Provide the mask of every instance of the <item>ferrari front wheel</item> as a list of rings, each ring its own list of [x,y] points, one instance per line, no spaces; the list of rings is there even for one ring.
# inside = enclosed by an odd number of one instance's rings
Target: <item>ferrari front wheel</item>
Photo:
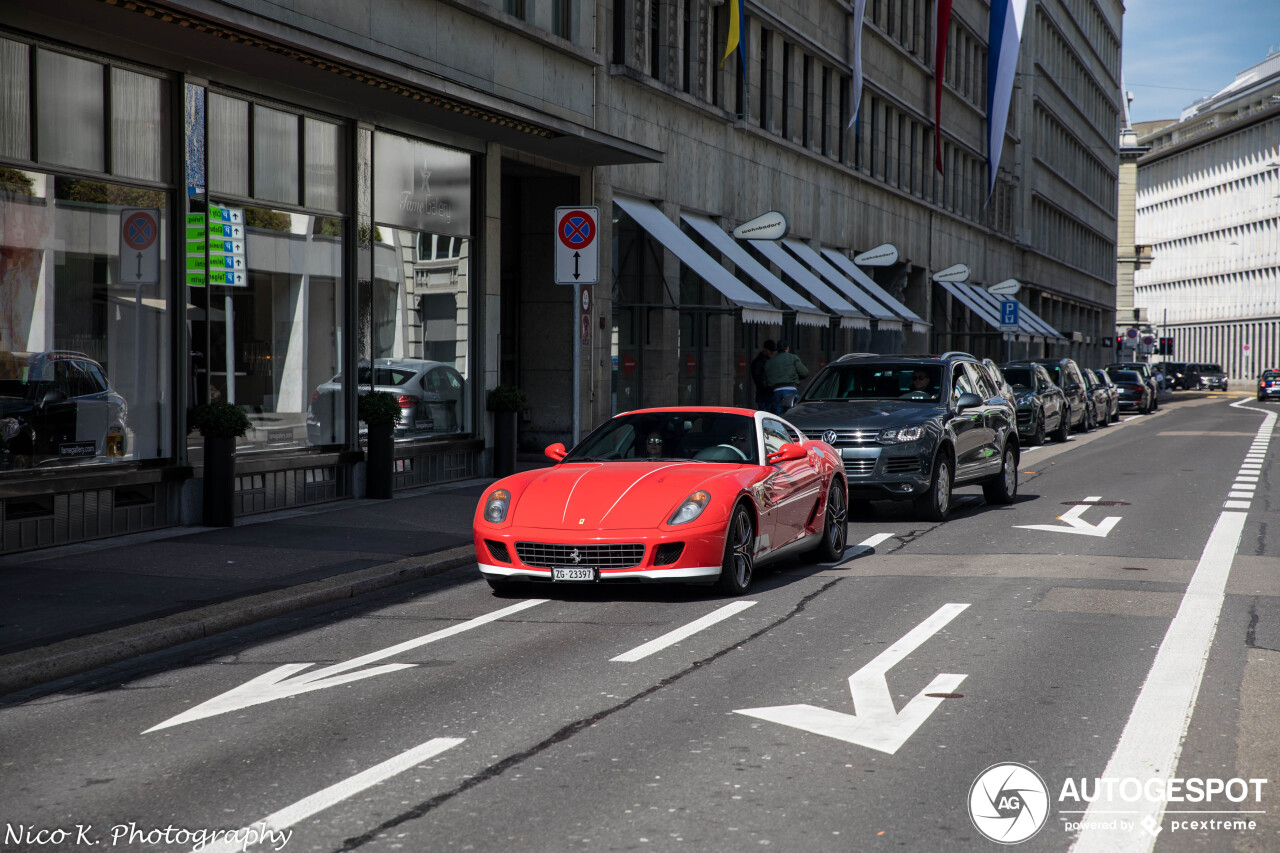
[[[844,484],[837,478],[833,478],[828,491],[823,527],[820,533],[820,540],[814,548],[814,556],[821,562],[832,562],[843,558],[847,537],[847,525],[848,513],[847,494]]]
[[[746,592],[752,580],[754,567],[755,532],[751,512],[743,505],[738,505],[735,509],[728,527],[721,571],[716,586],[720,592],[731,595],[740,595]]]

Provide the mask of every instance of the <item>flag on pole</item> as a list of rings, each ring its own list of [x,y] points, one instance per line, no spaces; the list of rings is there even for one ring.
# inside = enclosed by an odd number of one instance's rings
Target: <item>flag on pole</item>
[[[720,63],[722,68],[730,54],[737,50],[740,58],[740,69],[744,85],[746,78],[746,69],[745,50],[741,42],[742,16],[742,0],[729,0],[729,29],[727,40],[726,51]]]
[[[938,173],[944,174],[941,150],[941,139],[940,116],[946,50],[949,34],[949,23],[952,11],[952,0],[937,0],[934,35],[935,41],[935,63],[934,67],[935,81],[935,166]]]
[[[993,190],[1002,150],[1016,71],[1020,41],[1027,0],[993,0],[991,9],[988,48],[989,55],[987,104],[988,108],[988,201]]]
[[[846,130],[853,126],[858,117],[860,105],[863,83],[861,52],[861,40],[866,0],[854,0],[853,9],[850,24],[852,31],[852,62],[850,118]]]

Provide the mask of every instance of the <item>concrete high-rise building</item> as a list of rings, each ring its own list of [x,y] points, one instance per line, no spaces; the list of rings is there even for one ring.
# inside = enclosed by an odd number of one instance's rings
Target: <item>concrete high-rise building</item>
[[[1151,266],[1134,274],[1134,304],[1164,336],[1174,338],[1174,352],[1167,360],[1220,364],[1234,381],[1251,381],[1260,371],[1280,365],[1280,53],[1275,53],[1239,74],[1223,91],[1190,105],[1176,122],[1164,124],[1139,140],[1151,149],[1137,160],[1136,243],[1151,246]]]

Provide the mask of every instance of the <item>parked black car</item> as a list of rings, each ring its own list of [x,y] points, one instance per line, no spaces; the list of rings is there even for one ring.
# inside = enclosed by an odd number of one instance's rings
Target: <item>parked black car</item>
[[[1198,388],[1200,381],[1199,365],[1194,363],[1174,362],[1167,362],[1162,365],[1165,370],[1166,381],[1172,390],[1189,390]]]
[[[1113,368],[1139,372],[1150,391],[1150,412],[1158,409],[1159,388],[1156,383],[1154,376],[1149,364],[1145,362],[1113,362],[1106,366],[1109,371]]]
[[[1108,402],[1107,411],[1111,421],[1118,421],[1119,417],[1119,390],[1105,370],[1099,369],[1093,369],[1090,371],[1105,388]]]
[[[1069,436],[1070,423],[1067,402],[1064,393],[1052,380],[1043,365],[1026,363],[1001,365],[1002,373],[1011,386],[1014,394],[1017,411],[1017,428],[1020,439],[1031,446],[1042,445],[1050,432],[1057,441],[1066,441]]]
[[[1092,428],[1092,424],[1088,417],[1088,412],[1091,407],[1088,405],[1089,395],[1082,372],[1078,365],[1071,358],[1039,359],[1010,362],[1010,364],[1039,364],[1043,366],[1053,382],[1063,391],[1068,407],[1068,422],[1071,429],[1086,431]]]
[[[1091,369],[1086,368],[1081,371],[1087,392],[1089,421],[1085,428],[1087,431],[1095,426],[1107,427],[1111,421],[1111,403],[1110,394],[1105,384],[1101,382]]]
[[[1227,376],[1219,364],[1199,364],[1200,382],[1199,387],[1203,389],[1227,391],[1228,387]]]
[[[128,451],[127,407],[124,398],[112,388],[101,365],[83,353],[67,351],[0,352],[0,425],[11,464],[38,465],[51,462],[65,463],[102,457],[123,458]]]
[[[1015,411],[977,360],[969,355],[950,353],[944,356],[885,356],[862,354],[847,355],[827,365],[811,381],[796,406],[788,410],[786,418],[810,436],[819,437],[841,452],[851,500],[863,504],[872,499],[912,500],[920,517],[941,522],[950,512],[953,488],[979,482],[989,503],[1010,503],[1016,498],[1019,452]]]
[[[1139,372],[1116,367],[1107,367],[1106,372],[1115,384],[1119,392],[1118,403],[1121,409],[1133,407],[1141,414],[1147,414],[1152,411],[1152,396],[1150,388]]]

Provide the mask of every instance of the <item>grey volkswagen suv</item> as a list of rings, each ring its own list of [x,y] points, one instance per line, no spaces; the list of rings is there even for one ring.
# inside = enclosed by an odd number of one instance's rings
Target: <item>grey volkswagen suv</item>
[[[851,501],[912,500],[917,514],[928,520],[943,521],[950,511],[954,487],[980,483],[988,502],[1006,504],[1016,499],[1019,453],[1016,413],[978,361],[968,354],[948,353],[942,357],[929,356],[849,354],[834,361],[817,374],[786,417],[809,436],[818,437],[837,449],[843,460]]]

